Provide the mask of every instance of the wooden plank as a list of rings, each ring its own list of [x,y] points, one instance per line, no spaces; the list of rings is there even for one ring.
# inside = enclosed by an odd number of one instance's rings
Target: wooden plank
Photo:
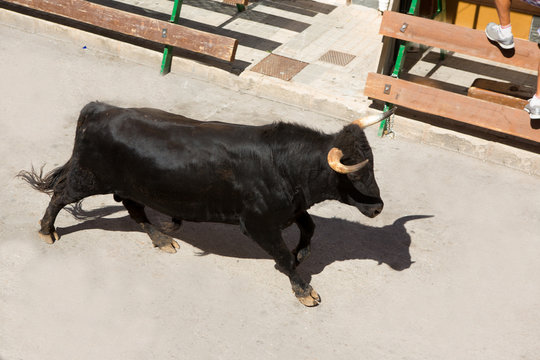
[[[235,5],[237,4],[247,6],[249,2],[249,0],[223,0],[223,4],[224,3],[231,5]]]
[[[467,95],[476,98],[520,109],[524,108],[530,98],[534,95],[535,91],[532,87],[523,85],[514,84],[506,82],[502,82],[488,79],[478,78],[473,83],[469,89]]]
[[[236,39],[205,32],[168,22],[150,18],[81,0],[3,0],[7,2],[64,17],[113,31],[163,44],[177,47],[228,61],[233,61],[238,43]]]
[[[446,91],[375,73],[369,73],[364,92],[366,96],[415,110],[448,118],[480,127],[515,136],[538,142],[540,142],[540,129],[533,129],[529,115],[525,111]],[[390,89],[385,93],[385,87]]]
[[[480,78],[476,78],[473,82],[471,86],[472,87],[488,90],[499,93],[527,100],[531,98],[535,93],[535,89],[531,86],[520,84],[516,84],[488,79]]]
[[[414,42],[480,58],[520,67],[531,70],[537,70],[540,59],[540,51],[536,43],[525,40],[515,38],[515,49],[502,51],[488,40],[483,30],[476,30],[460,26],[390,11],[384,12],[379,34],[403,40]]]
[[[505,106],[509,106],[518,109],[523,110],[528,101],[523,99],[497,92],[478,87],[471,86],[468,90],[467,95],[474,98],[480,99],[494,103],[500,104]]]

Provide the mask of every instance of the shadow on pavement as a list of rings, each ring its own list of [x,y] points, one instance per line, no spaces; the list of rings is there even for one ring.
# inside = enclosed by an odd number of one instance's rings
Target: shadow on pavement
[[[410,252],[411,238],[405,226],[408,222],[432,217],[428,215],[412,215],[399,218],[392,224],[379,228],[335,218],[324,218],[312,215],[316,227],[312,242],[312,254],[298,269],[305,277],[321,273],[325,267],[337,261],[354,260],[373,260],[380,264],[386,264],[394,270],[401,271],[410,267],[412,263]],[[179,230],[168,233],[172,236],[199,249],[197,255],[202,256],[210,254],[229,257],[256,259],[271,259],[268,255],[253,241],[241,233],[239,226],[214,223],[202,223],[184,222]],[[75,234],[79,231],[94,229],[125,232],[141,232],[140,227],[128,216],[109,218],[105,217],[126,210],[121,206],[110,206],[101,209],[86,211],[79,208],[73,211],[78,219],[88,219],[76,225],[57,229],[62,241],[66,239],[67,235]],[[299,232],[295,225],[283,230],[283,236],[290,249],[295,247],[299,238]],[[170,224],[170,218],[149,209],[148,214],[151,221],[156,224],[160,223],[165,227]],[[151,242],[148,238],[148,247],[151,248]]]

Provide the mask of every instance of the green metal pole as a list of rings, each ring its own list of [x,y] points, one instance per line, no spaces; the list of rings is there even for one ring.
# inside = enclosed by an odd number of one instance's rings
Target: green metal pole
[[[405,54],[409,46],[408,42],[404,42],[400,44],[393,71],[391,75],[393,77],[398,78],[404,61]],[[391,131],[389,127],[389,123],[386,119],[381,122],[378,133],[379,138]],[[416,13],[419,8],[418,4],[420,0],[412,0],[411,4],[409,8],[408,14],[413,15]],[[385,102],[383,111],[388,111],[393,105],[393,104]]]
[[[172,59],[172,53],[173,49],[172,46],[166,45],[164,50],[162,63],[161,68],[161,75],[165,75],[170,72],[171,65]],[[171,23],[178,23],[182,4],[182,0],[175,0],[172,13],[170,20]]]
[[[416,15],[415,14],[417,10],[417,5],[419,0],[413,0],[409,8],[408,14],[412,15]],[[418,8],[419,10],[419,7]]]

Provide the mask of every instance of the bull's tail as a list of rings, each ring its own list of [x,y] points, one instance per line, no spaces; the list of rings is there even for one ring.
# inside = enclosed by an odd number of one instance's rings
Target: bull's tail
[[[27,182],[34,189],[47,194],[51,195],[53,192],[58,191],[64,186],[67,178],[68,171],[70,168],[70,160],[64,165],[54,169],[44,176],[43,173],[43,165],[40,169],[39,172],[35,170],[33,165],[30,171],[20,171],[17,176]]]
[[[17,176],[27,182],[34,189],[47,194],[51,195],[55,192],[61,192],[65,186],[67,177],[71,166],[71,159],[67,163],[54,169],[45,175],[43,175],[43,165],[37,172],[32,165],[31,171],[20,171]],[[77,138],[80,137],[84,127],[85,122],[102,109],[108,105],[97,102],[91,102],[84,107],[81,111],[78,119],[76,131],[76,138],[75,143],[77,143]]]

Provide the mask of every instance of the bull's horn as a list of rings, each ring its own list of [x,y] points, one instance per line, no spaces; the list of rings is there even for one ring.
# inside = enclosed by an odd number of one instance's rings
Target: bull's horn
[[[327,158],[328,163],[331,168],[335,171],[342,174],[346,174],[358,171],[367,164],[369,160],[367,159],[358,164],[352,165],[345,165],[341,163],[341,158],[343,157],[343,153],[340,149],[336,148],[332,148],[329,152]]]
[[[355,124],[359,126],[359,127],[363,129],[367,127],[375,124],[389,117],[396,111],[397,107],[395,106],[389,110],[385,112],[380,114],[372,115],[353,121],[353,124]]]

